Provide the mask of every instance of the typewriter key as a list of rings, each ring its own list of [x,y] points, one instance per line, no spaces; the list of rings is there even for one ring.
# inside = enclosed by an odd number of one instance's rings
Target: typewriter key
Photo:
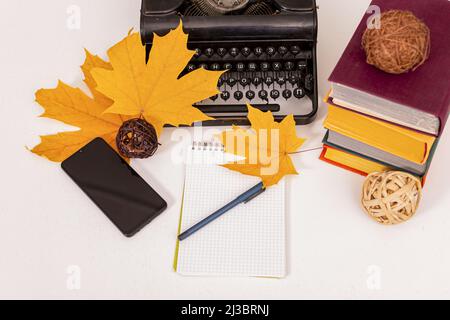
[[[255,97],[255,92],[251,90],[250,90],[246,92],[246,98],[250,100],[253,100]]]
[[[208,57],[212,57],[214,54],[214,50],[211,48],[207,48],[204,53],[206,53],[204,54]]]
[[[236,48],[231,48],[230,51],[230,55],[233,55],[231,56],[235,57],[239,55],[239,50]]]
[[[223,91],[220,95],[222,100],[227,101],[230,97],[230,93],[227,91]]]
[[[227,51],[225,48],[219,48],[217,51],[218,55],[222,57],[226,55]]]
[[[272,90],[270,94],[271,98],[275,100],[279,98],[280,96],[280,92],[278,90],[274,89],[275,90]]]
[[[254,54],[259,57],[260,56],[263,54],[263,49],[260,47],[256,47],[254,50]]]
[[[235,91],[234,96],[236,100],[241,101],[239,100],[243,99],[243,92],[241,91]]]
[[[257,70],[257,66],[256,63],[249,63],[248,66],[248,70],[251,72],[253,72]]]
[[[274,62],[272,66],[272,69],[275,71],[280,71],[282,68],[282,64],[279,62]]]
[[[216,101],[218,99],[218,95],[215,95],[210,98],[212,101]]]
[[[307,65],[306,61],[299,61],[297,65],[297,66],[299,70],[303,70],[306,69]]]
[[[294,55],[296,55],[300,53],[300,51],[301,51],[299,46],[293,46],[290,48],[290,52]]]
[[[196,68],[197,67],[193,64],[189,64],[187,68],[187,71],[190,72],[194,71]]]
[[[225,63],[224,65],[224,69],[227,70],[232,70],[233,69],[233,65],[230,63]]]
[[[227,82],[232,88],[237,82],[237,81],[234,77],[230,77],[231,78],[228,78]]]
[[[200,64],[200,66],[199,67],[204,69],[207,70],[208,70],[209,66],[206,64]]]
[[[283,56],[287,54],[288,50],[288,48],[284,46],[280,46],[278,49],[279,54]]]
[[[240,84],[244,87],[248,85],[249,85],[250,81],[250,79],[245,77],[244,77],[242,78],[241,78],[239,82],[240,82]]]
[[[211,70],[216,71],[220,70],[220,65],[217,63],[213,63],[211,66]]]
[[[274,55],[276,51],[274,47],[269,47],[266,49],[266,53],[270,56],[273,56]]]
[[[270,77],[265,77],[267,78],[263,81],[269,86],[271,85],[275,82],[274,81],[273,77],[269,76]]]
[[[238,64],[237,62],[236,69],[238,72],[242,72],[245,71],[246,66],[245,65],[244,63],[240,62]]]
[[[299,99],[303,98],[305,95],[305,90],[302,88],[296,88],[294,91],[294,96]]]
[[[290,71],[294,69],[295,66],[293,62],[288,61],[288,62],[285,63],[285,69],[286,71]]]
[[[202,52],[200,48],[196,48],[195,51],[195,55],[193,55],[197,58],[201,56]]]
[[[259,91],[259,95],[258,93],[260,99],[265,100],[267,100],[268,96],[268,92],[267,91],[263,89],[264,90]]]
[[[265,62],[263,62],[260,67],[262,71],[267,71],[271,68],[270,67],[269,63]]]
[[[262,82],[262,79],[259,77],[255,77],[252,82],[255,86],[259,86]]]
[[[286,99],[290,99],[292,96],[292,91],[288,89],[285,89],[283,92],[283,97]]]
[[[289,81],[293,86],[297,84],[299,81],[299,77],[297,75],[293,75],[289,77]]]
[[[248,57],[250,55],[251,51],[251,49],[247,47],[244,47],[241,51],[242,55],[245,55],[243,56]]]
[[[283,86],[286,82],[286,78],[283,76],[278,76],[276,82],[281,86]]]

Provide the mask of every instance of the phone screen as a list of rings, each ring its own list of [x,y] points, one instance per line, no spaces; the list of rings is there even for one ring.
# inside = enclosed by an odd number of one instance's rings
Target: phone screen
[[[125,236],[130,237],[134,235],[167,208],[167,204],[110,146],[102,138],[97,138],[62,163],[62,168],[116,226]]]

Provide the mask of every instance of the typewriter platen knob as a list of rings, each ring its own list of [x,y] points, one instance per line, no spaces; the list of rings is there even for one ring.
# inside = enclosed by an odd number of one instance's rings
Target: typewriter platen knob
[[[292,91],[288,89],[285,89],[283,92],[283,97],[286,99],[290,99],[292,96]]]
[[[227,50],[224,48],[220,48],[217,50],[217,54],[222,57],[223,57],[227,54]]]
[[[214,50],[211,48],[206,48],[204,52],[207,57],[212,57],[214,54]]]
[[[260,47],[256,47],[254,50],[254,54],[258,57],[262,55],[263,53],[263,49]]]
[[[244,47],[241,51],[242,55],[245,55],[243,56],[248,57],[251,53],[251,49],[247,47]]]
[[[234,47],[235,48],[231,48],[229,52],[231,56],[235,57],[239,55],[239,49]]]

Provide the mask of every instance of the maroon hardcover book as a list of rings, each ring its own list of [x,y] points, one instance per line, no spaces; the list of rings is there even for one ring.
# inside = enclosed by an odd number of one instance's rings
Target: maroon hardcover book
[[[450,0],[374,0],[371,5],[378,5],[383,12],[393,9],[408,10],[412,12],[420,19],[426,23],[431,32],[431,50],[429,59],[424,64],[414,71],[399,75],[388,74],[366,63],[366,56],[361,44],[362,36],[367,26],[367,20],[372,14],[365,15],[329,79],[329,81],[349,87],[413,108],[435,115],[440,119],[440,132],[441,134],[449,115],[450,97]]]

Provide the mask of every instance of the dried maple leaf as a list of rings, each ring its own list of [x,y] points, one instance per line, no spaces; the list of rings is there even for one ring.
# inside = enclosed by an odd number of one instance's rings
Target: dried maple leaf
[[[188,36],[183,31],[181,22],[178,28],[169,32],[166,36],[162,37],[155,34],[148,64],[145,60],[145,48],[142,44],[138,33],[131,33],[122,41],[109,50],[108,54],[113,70],[99,69],[94,69],[92,74],[98,85],[97,89],[105,95],[111,98],[115,102],[106,112],[135,116],[143,115],[146,120],[154,126],[159,135],[166,123],[174,126],[185,125],[190,125],[195,122],[208,120],[212,119],[193,106],[193,104],[218,94],[217,83],[224,71],[208,71],[201,68],[187,74],[180,78],[180,75],[194,55],[196,51],[187,50],[187,44]]]
[[[278,183],[285,175],[294,174],[298,174],[292,161],[289,155],[297,152],[296,151],[301,147],[305,140],[297,137],[295,122],[292,115],[287,116],[281,123],[275,122],[271,111],[265,113],[248,105],[249,112],[248,117],[252,126],[250,130],[246,130],[235,126],[232,130],[226,131],[221,133],[220,137],[227,153],[232,153],[245,159],[224,165],[227,168],[248,175],[261,177],[265,187],[269,187]]]
[[[41,116],[61,121],[62,122],[80,128],[80,131],[64,132],[53,135],[41,136],[41,143],[32,149],[34,153],[47,158],[52,161],[59,162],[63,161],[92,140],[97,137],[101,137],[112,147],[117,150],[115,141],[118,129],[126,119],[120,115],[106,114],[103,112],[112,105],[113,101],[108,98],[96,90],[96,83],[91,74],[92,68],[103,68],[107,70],[112,69],[111,65],[86,51],[86,59],[84,65],[81,67],[85,76],[85,82],[92,94],[94,98],[89,97],[79,89],[71,87],[60,81],[55,89],[42,89],[36,92],[36,101],[46,110]]]

